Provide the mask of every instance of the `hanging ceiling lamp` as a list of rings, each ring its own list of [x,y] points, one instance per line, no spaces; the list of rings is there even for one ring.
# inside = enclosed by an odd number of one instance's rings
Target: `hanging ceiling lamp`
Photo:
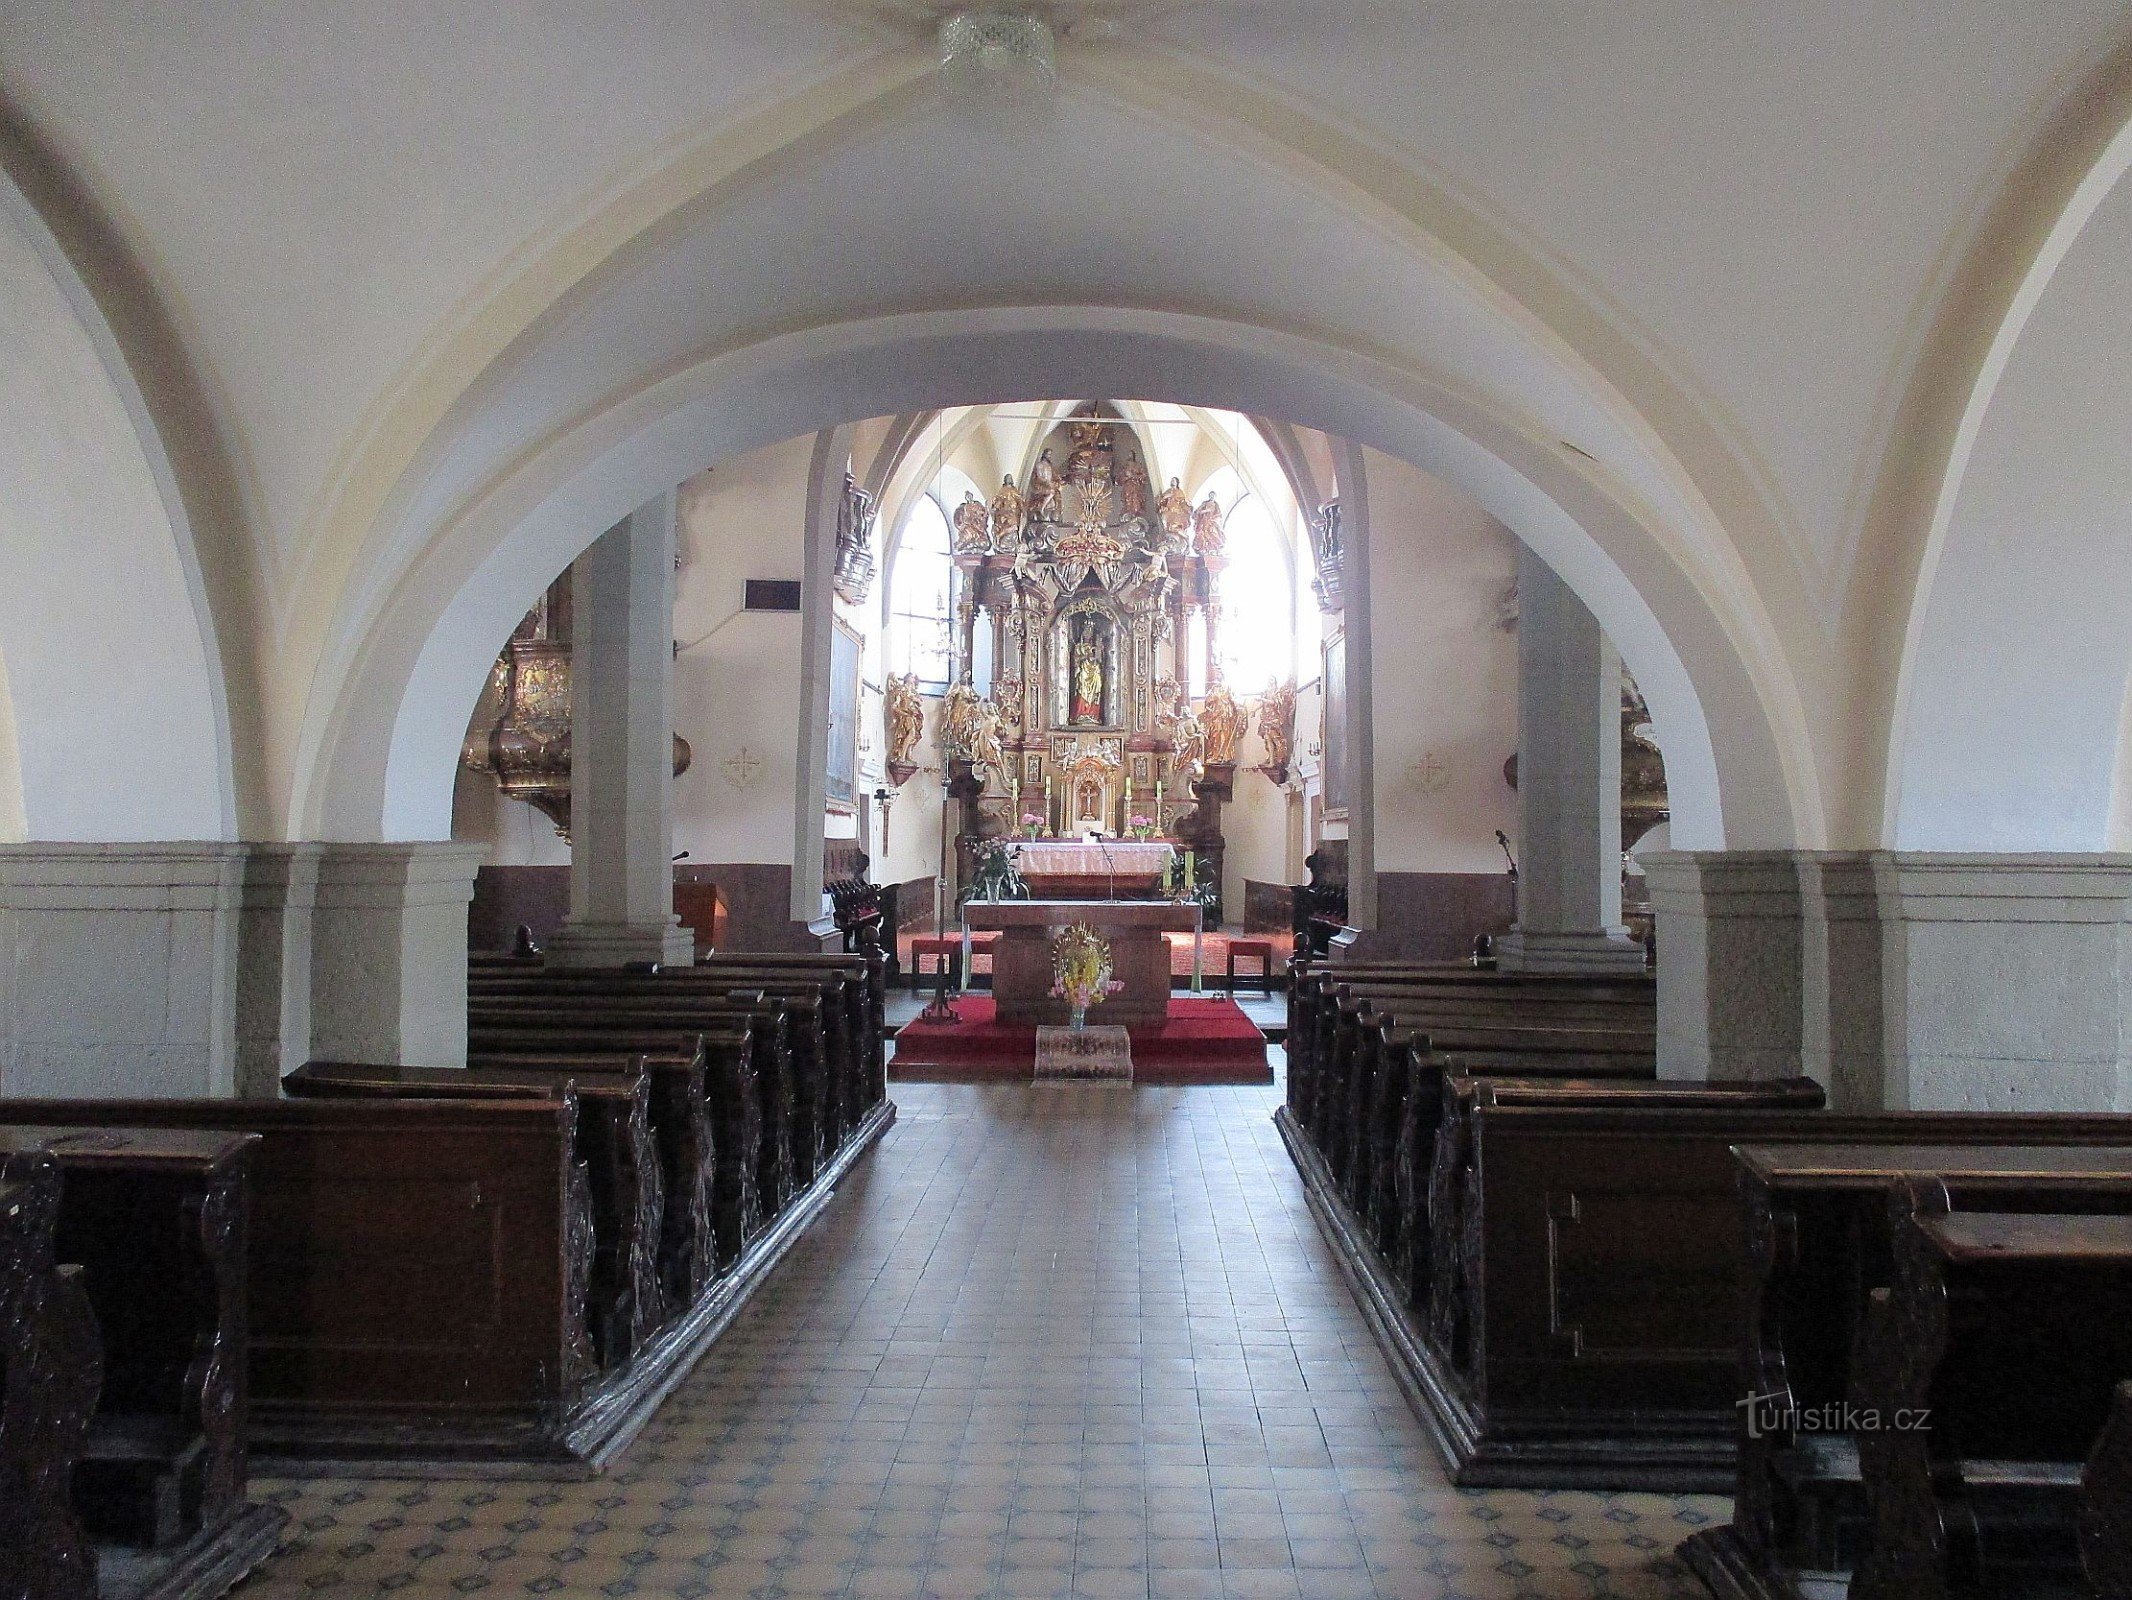
[[[940,20],[937,35],[943,81],[958,97],[973,105],[1026,106],[1046,100],[1056,85],[1054,29],[1042,17],[1020,10],[972,9],[953,12]]]

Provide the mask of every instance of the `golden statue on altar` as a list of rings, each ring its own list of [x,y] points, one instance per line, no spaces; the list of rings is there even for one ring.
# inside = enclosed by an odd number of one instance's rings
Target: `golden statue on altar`
[[[1200,717],[1204,732],[1204,760],[1211,765],[1230,765],[1236,763],[1240,745],[1248,724],[1247,714],[1224,683],[1217,682],[1204,697]]]
[[[1220,505],[1211,489],[1192,513],[1193,546],[1195,553],[1203,557],[1219,556],[1224,553],[1226,535]]]
[[[1164,547],[1169,550],[1184,551],[1190,548],[1190,533],[1193,517],[1192,505],[1178,478],[1173,477],[1156,502]]]
[[[1017,550],[1024,518],[1025,500],[1010,473],[1004,477],[990,504],[991,535],[995,549],[1004,554],[1013,554]]]
[[[1072,692],[1070,704],[1070,721],[1077,726],[1097,726],[1104,721],[1104,670],[1097,646],[1093,639],[1084,637],[1074,646],[1072,666]]]

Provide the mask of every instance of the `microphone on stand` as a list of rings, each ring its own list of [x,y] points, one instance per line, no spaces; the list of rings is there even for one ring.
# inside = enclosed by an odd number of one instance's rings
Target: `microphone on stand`
[[[1509,876],[1514,883],[1519,876],[1518,867],[1510,847],[1510,842],[1502,829],[1496,829],[1494,835],[1506,859]]]

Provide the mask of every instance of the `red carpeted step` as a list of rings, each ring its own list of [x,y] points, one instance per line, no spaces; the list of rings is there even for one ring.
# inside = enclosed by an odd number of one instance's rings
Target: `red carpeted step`
[[[1173,997],[1165,1024],[1130,1029],[1136,1083],[1265,1083],[1273,1080],[1263,1033],[1230,998]],[[1034,1075],[1035,1027],[1000,1024],[991,996],[971,993],[954,1002],[960,1022],[952,1025],[913,1020],[897,1031],[889,1077],[920,1081],[1027,1081]],[[1091,1024],[1101,1025],[1100,1006],[1091,1012]]]

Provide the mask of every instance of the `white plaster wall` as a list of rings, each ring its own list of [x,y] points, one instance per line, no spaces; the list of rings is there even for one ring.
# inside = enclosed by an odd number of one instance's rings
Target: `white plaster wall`
[[[20,842],[27,836],[22,792],[19,753],[4,653],[0,653],[0,843]]]
[[[1370,505],[1370,595],[1374,651],[1376,867],[1379,872],[1495,873],[1502,865],[1494,831],[1516,832],[1516,795],[1502,779],[1503,761],[1517,749],[1517,636],[1499,625],[1500,602],[1516,574],[1517,540],[1473,500],[1445,482],[1396,459],[1367,452]]]
[[[1912,660],[1894,834],[1898,848],[1935,851],[2052,849],[2090,851],[2108,847],[2118,739],[2132,653],[2132,561],[2127,560],[2128,507],[2132,507],[2132,386],[2124,378],[2132,352],[2132,182],[2120,181],[2066,253],[2019,336],[1978,431],[1937,559]]]
[[[203,638],[204,608],[189,561],[189,536],[173,521],[171,498],[136,425],[137,392],[120,388],[74,294],[80,286],[56,275],[30,224],[0,202],[0,649],[6,652],[14,757],[0,755],[0,788],[19,792],[22,821],[11,831],[0,800],[0,835],[74,841],[225,839],[235,830],[220,709],[219,666]]]
[[[800,732],[801,615],[743,612],[744,580],[800,578],[809,464],[815,441],[809,435],[750,452],[682,485],[677,536],[680,561],[673,628],[682,648],[676,663],[676,729],[692,743],[692,769],[676,781],[674,848],[691,852],[693,861],[791,864],[795,853],[793,800]]]

